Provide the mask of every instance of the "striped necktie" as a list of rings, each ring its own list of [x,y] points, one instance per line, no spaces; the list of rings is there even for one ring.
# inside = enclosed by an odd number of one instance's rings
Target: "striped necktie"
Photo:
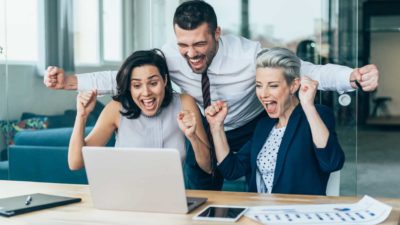
[[[207,74],[207,70],[202,73],[202,81],[201,79],[202,85],[203,107],[204,111],[205,111],[207,107],[211,105],[210,88],[210,84],[209,79]],[[209,125],[208,126],[206,132],[210,145],[210,149],[209,147],[210,153],[211,168],[212,172],[212,173],[214,177],[214,172],[215,168],[214,167],[215,157],[214,146],[212,137]]]
[[[203,106],[204,110],[209,106],[211,105],[210,90],[210,84],[209,79],[207,73],[207,71],[206,71],[202,73],[202,81],[201,79],[202,85],[202,90],[203,102]]]

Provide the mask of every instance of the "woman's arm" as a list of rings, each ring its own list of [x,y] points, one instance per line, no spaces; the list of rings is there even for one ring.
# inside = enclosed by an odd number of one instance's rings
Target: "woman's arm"
[[[299,92],[299,99],[308,121],[310,125],[312,136],[313,142],[317,148],[324,148],[326,147],[329,135],[329,131],[324,123],[321,118],[315,107],[314,100],[318,85],[318,82],[310,79],[306,77],[301,77],[301,84]]]
[[[93,109],[96,103],[96,92],[92,91],[88,92],[80,93],[77,98],[77,114],[74,126],[69,145],[68,156],[68,162],[70,170],[76,170],[81,169],[84,165],[82,153],[82,146],[102,146],[106,144],[115,130],[119,119],[119,110],[118,103],[113,101],[107,104],[100,115],[95,126],[88,136],[84,139],[84,132],[88,116]]]
[[[182,104],[182,110],[179,114],[177,120],[180,128],[184,133],[190,142],[193,148],[195,155],[196,160],[201,169],[207,173],[211,173],[210,153],[209,142],[204,128],[202,122],[201,116],[197,106],[194,100],[191,96],[184,94],[180,96]]]
[[[218,163],[221,163],[229,153],[230,149],[224,129],[224,121],[227,115],[228,110],[227,103],[220,101],[216,101],[205,110],[205,114],[210,127],[210,130],[212,135]]]
[[[226,117],[228,110],[227,104],[221,101],[217,101],[208,107],[205,112],[210,128],[212,135],[217,159],[218,163],[218,168],[221,173],[226,179],[231,180],[237,179],[245,175],[251,171],[250,153],[252,144],[251,139],[242,147],[239,152],[235,153],[231,153],[230,149],[224,129],[224,120]]]
[[[318,82],[307,79],[302,79],[302,81],[299,93],[299,97],[310,127],[312,135],[312,139],[315,146],[315,152],[321,169],[325,172],[333,172],[341,169],[344,163],[345,157],[337,138],[334,125],[334,117],[331,112],[322,107],[319,107],[318,111],[313,102]]]

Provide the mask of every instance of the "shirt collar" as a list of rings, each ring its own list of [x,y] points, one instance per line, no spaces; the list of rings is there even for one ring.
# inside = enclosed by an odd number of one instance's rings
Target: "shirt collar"
[[[208,68],[208,71],[209,73],[218,74],[221,67],[221,65],[223,58],[223,50],[224,46],[222,41],[222,37],[221,37],[218,42],[218,48],[217,52],[212,61],[212,62]]]

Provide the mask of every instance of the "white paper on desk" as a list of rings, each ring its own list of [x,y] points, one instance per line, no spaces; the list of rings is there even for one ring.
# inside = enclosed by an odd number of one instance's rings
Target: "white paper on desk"
[[[339,223],[343,225],[364,224],[378,224],[384,221],[389,215],[392,209],[392,207],[376,200],[368,196],[364,196],[359,202],[351,204],[320,204],[298,205],[261,206],[257,207],[251,207],[244,216],[246,216],[259,222],[265,224],[280,224],[278,225],[287,224],[337,224]]]

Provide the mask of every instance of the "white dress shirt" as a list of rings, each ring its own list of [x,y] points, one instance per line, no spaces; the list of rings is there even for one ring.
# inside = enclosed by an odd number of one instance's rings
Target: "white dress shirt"
[[[226,131],[238,128],[249,122],[257,116],[263,109],[256,96],[255,91],[255,78],[256,64],[255,59],[257,54],[261,49],[260,43],[236,36],[232,35],[222,35],[219,41],[218,50],[207,72],[210,82],[210,89],[211,101],[222,100],[227,102],[229,110],[224,124]],[[164,45],[162,49],[166,57],[168,66],[170,71],[171,80],[180,88],[182,93],[187,93],[194,97],[203,115],[203,103],[201,87],[201,74],[193,73],[185,58],[180,55],[176,42],[171,42]],[[348,79],[353,69],[343,66],[329,64],[327,65],[316,65],[306,62],[302,62],[301,69],[301,75],[306,75],[315,80],[319,81],[319,90],[334,90],[340,92],[344,92],[353,90]],[[78,81],[78,90],[85,90],[98,89],[102,94],[109,93],[116,94],[116,71],[104,71],[77,75]]]

